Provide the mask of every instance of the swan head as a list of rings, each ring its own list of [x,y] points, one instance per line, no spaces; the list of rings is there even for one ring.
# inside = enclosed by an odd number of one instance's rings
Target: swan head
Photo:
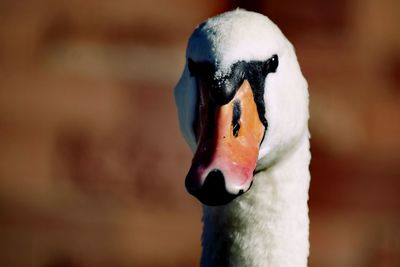
[[[175,89],[175,95],[181,130],[187,142],[194,152],[192,163],[185,181],[186,189],[205,205],[223,205],[249,190],[256,172],[267,169],[281,160],[308,131],[308,98],[307,83],[301,72],[293,47],[274,23],[261,14],[238,9],[209,19],[196,28],[189,39],[186,55],[186,62],[182,76]]]

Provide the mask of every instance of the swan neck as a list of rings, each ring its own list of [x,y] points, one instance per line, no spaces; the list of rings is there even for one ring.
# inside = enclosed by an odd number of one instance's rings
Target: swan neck
[[[307,202],[310,177],[309,170],[310,153],[308,135],[278,162],[268,168],[257,173],[254,178],[253,186],[250,191],[225,206],[217,207],[203,206],[203,250],[201,262],[201,266],[205,267],[216,266],[244,266],[303,267],[307,266],[307,260],[309,252],[309,223]]]

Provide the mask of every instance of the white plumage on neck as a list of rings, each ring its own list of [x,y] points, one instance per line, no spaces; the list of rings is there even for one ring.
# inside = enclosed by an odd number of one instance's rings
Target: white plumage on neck
[[[203,250],[201,266],[207,267],[216,266],[287,267],[306,267],[309,250],[308,234],[309,230],[308,208],[307,204],[308,198],[308,190],[310,178],[308,167],[310,159],[308,132],[304,137],[285,155],[283,160],[278,162],[269,168],[256,174],[253,186],[250,191],[225,206],[213,207],[204,206]]]

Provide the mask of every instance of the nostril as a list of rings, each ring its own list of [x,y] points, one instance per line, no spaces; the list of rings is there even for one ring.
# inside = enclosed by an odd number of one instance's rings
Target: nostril
[[[234,137],[238,137],[239,132],[240,128],[240,124],[241,110],[240,102],[239,101],[235,101],[233,104],[233,108],[232,123],[232,127],[233,135]]]

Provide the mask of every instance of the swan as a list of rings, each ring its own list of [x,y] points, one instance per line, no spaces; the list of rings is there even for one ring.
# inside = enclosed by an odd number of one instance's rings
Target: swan
[[[307,266],[309,243],[308,193],[310,180],[309,165],[311,156],[310,152],[308,122],[309,116],[308,105],[309,99],[307,83],[301,72],[293,46],[274,23],[263,15],[241,9],[236,9],[208,19],[196,28],[189,39],[186,52],[186,61],[182,75],[174,90],[181,132],[194,153],[192,163],[185,180],[186,189],[203,204],[203,226],[201,266],[249,266],[298,267]]]

